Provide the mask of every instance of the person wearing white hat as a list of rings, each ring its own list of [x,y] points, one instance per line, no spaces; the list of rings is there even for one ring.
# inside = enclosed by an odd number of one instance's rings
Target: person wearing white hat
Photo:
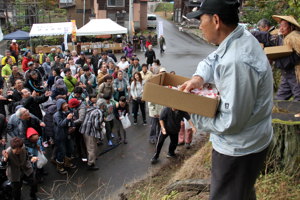
[[[10,45],[10,49],[9,49],[11,53],[12,57],[13,55],[17,63],[18,61],[19,52],[20,48],[19,50],[19,45],[18,45],[16,40],[14,39],[13,39],[11,44]]]

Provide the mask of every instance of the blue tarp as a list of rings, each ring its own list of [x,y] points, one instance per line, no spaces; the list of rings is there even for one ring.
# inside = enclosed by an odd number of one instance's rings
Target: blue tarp
[[[30,39],[29,34],[29,33],[24,31],[18,30],[18,31],[8,34],[4,36],[3,40],[14,40],[12,39],[21,40],[28,40]]]

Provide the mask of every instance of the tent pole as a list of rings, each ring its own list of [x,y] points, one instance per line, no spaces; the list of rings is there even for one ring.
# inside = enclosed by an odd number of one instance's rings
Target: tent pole
[[[31,36],[29,40],[30,46],[30,51],[33,52],[32,41],[31,40]]]

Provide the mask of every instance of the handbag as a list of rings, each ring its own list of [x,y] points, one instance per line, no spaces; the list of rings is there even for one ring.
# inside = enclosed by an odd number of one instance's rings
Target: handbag
[[[47,164],[48,161],[44,154],[40,151],[38,151],[38,157],[37,155],[38,159],[36,165],[37,163],[37,168],[41,169],[43,167]]]
[[[126,116],[121,117],[121,120],[120,118],[123,128],[125,129],[129,128],[131,125],[131,123],[129,119],[128,115],[124,115]]]
[[[77,127],[68,127],[68,134],[73,134],[75,132],[76,128]]]

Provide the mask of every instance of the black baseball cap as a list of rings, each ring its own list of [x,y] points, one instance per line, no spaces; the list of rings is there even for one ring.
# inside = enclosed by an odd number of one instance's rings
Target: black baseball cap
[[[237,15],[239,12],[238,7],[239,9],[240,3],[236,0],[203,0],[198,10],[187,14],[187,18],[191,19],[194,18],[199,20],[200,16],[204,14],[210,14],[229,15]]]

